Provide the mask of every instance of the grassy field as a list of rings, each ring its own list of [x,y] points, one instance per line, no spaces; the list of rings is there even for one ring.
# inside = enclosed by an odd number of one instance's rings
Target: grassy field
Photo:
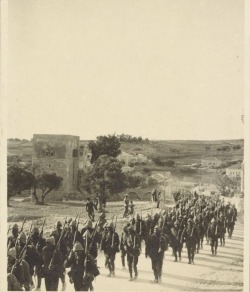
[[[172,141],[152,141],[148,144],[144,144],[124,143],[121,146],[122,151],[131,153],[131,152],[144,154],[150,158],[157,156],[161,157],[165,159],[170,159],[174,160],[178,164],[190,164],[200,162],[201,159],[205,157],[216,157],[222,161],[233,160],[242,160],[243,156],[244,148],[244,140],[211,141],[190,141],[184,140]],[[216,149],[223,146],[229,146],[232,150],[223,152]],[[241,145],[241,150],[234,150],[231,148],[235,145]],[[210,149],[206,149],[206,147],[210,147]]]
[[[10,203],[12,207],[8,207],[8,227],[13,226],[14,222],[19,224],[20,227],[24,218],[26,218],[27,222],[23,230],[28,231],[30,227],[32,220],[34,225],[38,227],[42,226],[43,221],[46,216],[46,224],[44,230],[44,236],[47,237],[53,228],[57,220],[64,222],[66,218],[75,218],[78,212],[82,212],[81,215],[79,227],[81,229],[88,218],[85,209],[85,202],[75,202],[55,203],[50,203],[47,205],[42,206],[40,205],[35,205],[31,202],[25,202],[12,200]],[[108,202],[106,209],[106,217],[108,221],[111,221],[112,216],[117,216],[117,230],[120,234],[123,226],[132,218],[122,218],[123,213],[124,209],[122,200],[118,202]],[[147,213],[155,212],[159,212],[155,205],[148,201],[134,201],[135,209],[135,213],[141,214],[141,211],[144,219]],[[99,213],[96,212],[96,220],[98,219]]]

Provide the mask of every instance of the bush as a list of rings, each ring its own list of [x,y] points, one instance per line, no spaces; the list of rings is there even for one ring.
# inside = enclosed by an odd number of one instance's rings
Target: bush
[[[74,200],[81,201],[85,199],[87,199],[85,198],[89,195],[88,194],[82,193],[78,191],[69,191],[71,192],[66,192],[63,194],[63,198],[67,201],[70,200]]]

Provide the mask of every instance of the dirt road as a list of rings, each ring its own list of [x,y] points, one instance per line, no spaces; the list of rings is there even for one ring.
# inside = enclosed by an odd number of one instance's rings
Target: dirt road
[[[151,259],[145,258],[144,249],[140,257],[138,266],[139,276],[137,280],[132,282],[128,281],[129,276],[127,271],[121,270],[121,264],[120,253],[117,254],[116,263],[116,278],[107,278],[108,271],[104,266],[104,255],[100,252],[98,256],[98,265],[100,268],[100,274],[93,283],[95,291],[212,291],[243,291],[243,244],[244,240],[243,231],[243,223],[241,217],[239,216],[232,239],[226,238],[226,244],[224,247],[218,246],[218,254],[215,258],[211,254],[209,245],[206,245],[205,239],[203,249],[200,253],[195,255],[195,264],[191,265],[187,264],[187,252],[186,248],[183,249],[182,262],[173,262],[171,247],[165,254],[162,279],[162,284],[155,284],[152,282],[153,278],[153,273],[151,267]],[[10,221],[7,225],[12,225],[14,221],[20,223],[24,215],[29,218],[35,214],[38,216],[47,216],[46,229],[48,235],[48,230],[52,229],[56,220],[65,218],[65,214],[71,215],[76,214],[79,210],[79,206],[65,206],[57,205],[41,207],[39,211],[32,206],[27,207],[27,205],[18,203],[14,208],[9,209],[9,217]],[[111,203],[108,209],[108,218],[113,214],[121,214],[123,209],[118,203]],[[150,212],[150,204],[139,202],[138,209],[144,207],[143,218],[147,212]],[[67,286],[66,291],[74,291],[73,285],[69,283],[67,275]],[[124,220],[120,218],[118,224],[120,228],[125,224]],[[41,288],[45,291],[44,282]],[[28,222],[25,228],[29,227],[30,222]],[[61,291],[61,282],[58,290]]]
[[[121,268],[120,254],[117,254],[116,263],[116,278],[107,278],[108,271],[104,266],[104,257],[103,253],[99,253],[98,258],[98,264],[100,268],[101,275],[97,277],[94,283],[95,291],[212,291],[243,291],[243,223],[237,223],[232,240],[226,238],[226,244],[224,247],[218,246],[218,254],[215,258],[211,254],[209,245],[204,244],[204,248],[199,253],[195,255],[195,265],[191,265],[187,264],[187,251],[184,247],[182,262],[173,262],[171,247],[165,254],[162,281],[161,285],[152,283],[153,277],[150,258],[145,259],[144,250],[140,257],[138,266],[139,276],[137,280],[132,282],[128,282],[128,271],[123,271]],[[67,291],[74,291],[73,285],[69,283],[67,278]],[[61,282],[58,289],[61,290]]]

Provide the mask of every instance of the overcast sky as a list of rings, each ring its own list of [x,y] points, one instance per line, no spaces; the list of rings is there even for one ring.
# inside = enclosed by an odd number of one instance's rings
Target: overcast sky
[[[99,135],[124,133],[151,139],[183,139],[206,140],[243,138],[243,125],[240,118],[243,113],[244,13],[244,0],[140,0],[98,0],[9,0],[8,113],[8,137],[26,138],[30,139],[34,133],[63,134],[79,135],[83,139],[93,139]]]

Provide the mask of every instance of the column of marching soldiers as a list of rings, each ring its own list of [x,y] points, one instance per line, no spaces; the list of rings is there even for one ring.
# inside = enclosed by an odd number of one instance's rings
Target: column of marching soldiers
[[[63,224],[59,221],[55,223],[55,228],[47,239],[43,239],[44,220],[41,230],[31,224],[28,234],[23,233],[25,218],[20,230],[16,223],[11,229],[13,234],[8,237],[8,265],[7,269],[8,291],[18,291],[41,290],[41,282],[44,278],[46,291],[57,291],[59,282],[62,281],[62,291],[66,288],[65,275],[65,269],[70,268],[68,274],[70,281],[74,286],[75,291],[94,291],[93,280],[100,274],[97,264],[98,250],[103,251],[105,255],[105,267],[109,270],[108,277],[115,277],[115,265],[116,253],[120,252],[123,270],[125,268],[125,260],[126,258],[129,274],[129,281],[135,281],[138,276],[137,264],[142,250],[142,241],[145,245],[145,256],[151,259],[154,276],[153,283],[161,283],[161,279],[164,255],[169,246],[172,248],[172,255],[175,262],[181,261],[183,245],[187,247],[188,264],[194,264],[194,258],[196,253],[203,249],[203,238],[207,240],[206,244],[210,244],[212,256],[216,256],[218,251],[218,245],[225,246],[225,233],[228,232],[228,238],[232,237],[234,226],[237,219],[237,209],[229,202],[224,205],[224,199],[214,199],[210,197],[198,196],[196,193],[192,195],[183,195],[175,202],[175,206],[164,211],[153,213],[152,208],[143,220],[142,212],[130,218],[130,222],[123,226],[120,237],[116,231],[117,217],[113,217],[110,223],[105,217],[105,213],[101,214],[96,223],[91,220],[87,220],[83,228],[79,230],[79,222],[80,212],[75,219],[65,220]]]

